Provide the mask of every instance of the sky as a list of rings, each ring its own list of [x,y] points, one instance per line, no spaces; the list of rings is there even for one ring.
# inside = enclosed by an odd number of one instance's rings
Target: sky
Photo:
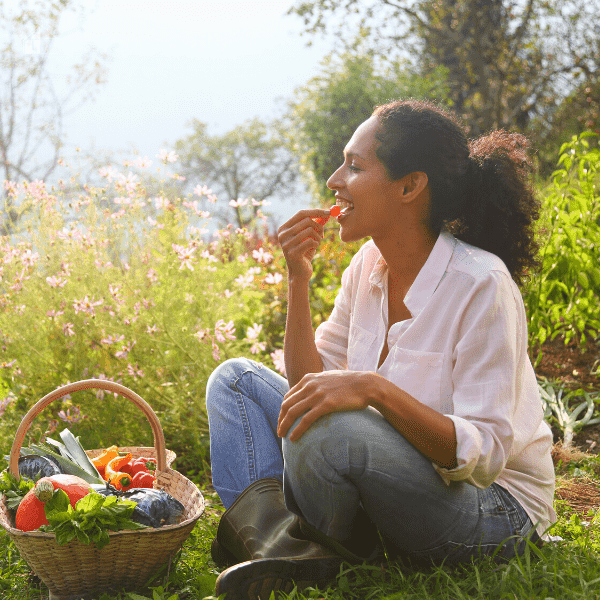
[[[88,0],[90,8],[84,19],[71,16],[61,21],[62,34],[55,44],[52,65],[58,71],[72,64],[91,45],[109,55],[107,83],[100,88],[95,100],[84,105],[65,120],[66,141],[69,146],[96,150],[135,151],[154,160],[160,148],[170,149],[176,140],[192,131],[186,124],[193,118],[206,122],[212,135],[222,133],[254,117],[269,119],[283,110],[283,99],[291,98],[294,90],[319,73],[320,62],[333,46],[332,40],[314,38],[312,47],[307,47],[308,36],[301,36],[302,22],[299,17],[284,15],[294,0]],[[300,207],[281,206],[284,213],[290,216]]]

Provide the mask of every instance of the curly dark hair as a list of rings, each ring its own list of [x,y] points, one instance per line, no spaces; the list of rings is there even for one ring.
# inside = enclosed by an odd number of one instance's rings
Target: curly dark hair
[[[398,100],[375,108],[373,114],[379,118],[382,126],[376,137],[379,143],[375,153],[385,167],[389,177],[394,180],[416,171],[426,172],[431,198],[428,220],[429,229],[437,235],[444,225],[454,235],[465,242],[495,254],[503,260],[515,282],[520,286],[525,282],[526,276],[541,267],[537,255],[540,246],[535,239],[535,221],[540,217],[540,201],[536,198],[530,179],[533,168],[528,156],[529,142],[525,136],[500,130],[494,131],[475,140],[469,141],[457,117],[432,102],[411,100]]]

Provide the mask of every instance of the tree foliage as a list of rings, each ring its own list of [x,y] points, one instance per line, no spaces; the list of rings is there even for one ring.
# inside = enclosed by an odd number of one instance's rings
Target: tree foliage
[[[302,173],[311,191],[324,204],[332,195],[325,182],[343,161],[343,149],[359,124],[370,117],[375,106],[401,96],[436,99],[444,98],[447,92],[444,82],[444,73],[438,70],[425,77],[414,76],[406,68],[406,64],[398,61],[388,61],[363,48],[359,42],[342,53],[333,53],[325,58],[322,64],[321,73],[296,90],[295,98],[290,102],[288,116],[290,124],[292,150],[300,156]]]
[[[103,82],[105,57],[91,49],[78,63],[73,65],[66,80],[58,85],[49,68],[53,44],[59,34],[59,23],[62,15],[69,11],[80,11],[82,6],[71,0],[47,1],[23,0],[18,3],[0,1],[0,165],[3,179],[7,181],[45,179],[57,168],[64,139],[63,118],[92,97],[98,85]],[[22,215],[23,207],[14,204],[13,197],[3,190],[0,210],[4,212],[0,226],[0,233],[8,234]]]
[[[298,175],[296,159],[286,148],[285,135],[277,122],[266,124],[256,117],[221,135],[209,135],[207,124],[195,119],[191,123],[192,133],[176,142],[175,147],[183,167],[181,173],[191,185],[200,184],[210,186],[219,198],[221,209],[216,213],[223,223],[228,223],[232,217],[238,227],[249,227],[260,214],[261,206],[270,203],[269,198],[288,196],[294,188]]]
[[[420,73],[425,74],[441,65],[448,70],[449,95],[454,109],[470,126],[473,137],[497,128],[526,130],[531,121],[554,111],[563,99],[584,80],[598,70],[599,11],[600,0],[348,0],[341,2],[330,0],[318,0],[298,3],[288,11],[303,18],[307,33],[315,34],[336,28],[345,35],[352,25],[370,39],[380,53],[407,52]]]

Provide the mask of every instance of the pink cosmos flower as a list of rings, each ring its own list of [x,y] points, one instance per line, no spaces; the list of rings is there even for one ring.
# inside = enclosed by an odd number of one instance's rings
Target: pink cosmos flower
[[[70,423],[77,423],[86,418],[84,415],[82,415],[78,406],[73,407],[69,407],[66,412],[63,410],[59,411],[58,417],[65,422]]]
[[[108,167],[103,167],[99,169],[99,174],[101,177],[105,177],[109,182],[112,182],[113,178],[117,176],[118,172],[115,168],[111,166],[106,166]]]
[[[248,258],[248,253],[244,253],[240,255],[238,255],[237,260],[242,263],[246,261]]]
[[[66,337],[70,337],[75,335],[74,330],[74,325],[71,323],[64,323],[63,326],[63,332],[65,336]]]
[[[205,329],[198,329],[193,335],[198,341],[202,341],[208,335],[209,331],[208,329],[204,330]]]
[[[261,247],[256,250],[253,250],[252,255],[255,260],[260,263],[264,264],[268,264],[273,261],[273,256],[270,252],[265,252],[263,247]]]
[[[0,364],[0,368],[9,368],[13,366],[16,362],[16,359],[11,360],[13,361],[5,362],[1,362]]]
[[[34,253],[28,248],[21,256],[21,261],[25,267],[33,267],[38,260],[40,255],[36,252]]]
[[[152,161],[147,157],[143,158],[139,157],[134,160],[132,164],[137,167],[140,168],[148,168],[152,165]]]
[[[232,297],[234,294],[234,292],[232,292],[228,289],[227,288],[224,292],[225,297],[228,298]]]
[[[178,157],[179,158],[177,154],[176,155],[174,151],[168,151],[164,149],[161,149],[160,152],[156,156],[165,164],[168,162],[172,163],[177,161]]]
[[[245,206],[247,205],[249,201],[247,198],[245,199],[238,198],[237,200],[232,199],[231,201],[230,199],[229,205],[235,208]]]
[[[193,255],[197,247],[191,245],[187,247],[185,247],[176,244],[172,244],[172,248],[176,253],[181,263],[179,270],[182,270],[185,266],[190,270],[194,270],[192,263]]]
[[[198,185],[194,188],[193,193],[199,196],[208,196],[213,193],[211,189],[209,189],[206,185],[202,186]]]
[[[283,279],[283,276],[279,273],[270,273],[264,278],[265,283],[272,284],[276,284],[280,283]]]
[[[128,374],[136,379],[137,379],[137,377],[143,378],[144,376],[144,372],[141,368],[140,370],[138,363],[134,368],[131,364],[128,364],[127,367]]]
[[[64,314],[64,311],[59,311],[57,312],[53,310],[49,310],[51,311],[47,311],[46,315],[52,319],[54,319]]]
[[[221,343],[225,342],[225,338],[231,340],[235,340],[235,329],[232,319],[226,324],[223,319],[219,319],[215,325],[215,338]]]
[[[252,199],[252,205],[255,206],[267,206],[271,205],[271,202],[266,200],[264,200],[258,201],[253,198]]]
[[[214,341],[212,341],[213,355],[213,359],[218,362],[220,359],[220,350],[218,346],[216,345]]]
[[[0,418],[2,418],[6,410],[9,405],[15,398],[15,396],[11,394],[9,394],[1,401],[0,402]]]
[[[248,328],[246,336],[245,341],[252,343],[250,350],[251,354],[257,354],[260,352],[265,350],[266,346],[266,342],[258,342],[258,337],[262,328],[262,324],[260,325],[254,323],[254,325]]]
[[[107,345],[111,345],[115,343],[123,341],[126,337],[124,335],[120,335],[114,337],[110,335],[105,338],[101,339],[101,343]]]
[[[121,350],[115,353],[115,357],[119,359],[126,359],[128,355],[128,354],[132,349],[136,343],[135,341],[127,344],[123,346]]]
[[[284,352],[281,348],[271,353],[270,355],[273,361],[275,368],[286,378],[286,373],[284,357]]]
[[[97,379],[108,381],[115,381],[115,380],[114,377],[106,377],[106,375],[102,373],[98,375]],[[103,400],[104,399],[105,391],[103,390],[97,390],[95,394],[97,399]],[[113,395],[115,398],[120,397],[118,393],[114,392]],[[123,380],[119,379],[115,382],[120,384]]]
[[[146,333],[151,334],[157,333],[158,329],[155,324],[152,327],[148,326],[147,325]]]
[[[155,197],[154,202],[155,200],[155,206],[157,210],[164,209],[166,210],[173,206],[172,205],[171,203],[166,197],[162,196],[163,197]]]
[[[97,301],[90,300],[88,296],[86,295],[83,300],[79,300],[75,299],[73,304],[76,314],[80,312],[84,312],[93,316],[95,315],[95,307],[103,304],[103,300],[101,299]]]
[[[67,284],[67,280],[57,276],[46,277],[46,282],[52,287],[63,287]]]
[[[48,426],[43,438],[44,440],[46,436],[51,435],[57,430],[60,424],[59,420],[53,419],[48,422]]]
[[[150,282],[150,283],[154,283],[158,281],[157,272],[152,268],[150,268],[147,273],[146,276]]]
[[[253,283],[254,279],[254,275],[251,273],[246,273],[245,275],[241,275],[237,277],[234,281],[236,284],[243,288],[250,286]]]

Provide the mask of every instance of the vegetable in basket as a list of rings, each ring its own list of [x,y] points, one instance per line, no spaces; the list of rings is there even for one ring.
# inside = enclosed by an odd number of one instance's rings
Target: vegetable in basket
[[[78,500],[90,493],[91,489],[89,484],[79,477],[66,474],[60,474],[40,479],[35,485],[24,497],[18,507],[16,515],[16,528],[25,531],[33,531],[44,525],[48,524],[45,511],[45,505],[53,496],[54,490],[60,489],[65,492],[72,507],[74,507]]]
[[[131,483],[131,476],[125,472],[120,471],[121,467],[127,464],[132,460],[132,453],[128,453],[124,456],[118,456],[110,460],[106,466],[105,471],[105,479],[118,490],[128,487]]]
[[[18,469],[20,475],[35,481],[41,477],[48,477],[63,473],[58,462],[51,458],[44,456],[30,454],[32,455],[20,456],[18,460]]]

